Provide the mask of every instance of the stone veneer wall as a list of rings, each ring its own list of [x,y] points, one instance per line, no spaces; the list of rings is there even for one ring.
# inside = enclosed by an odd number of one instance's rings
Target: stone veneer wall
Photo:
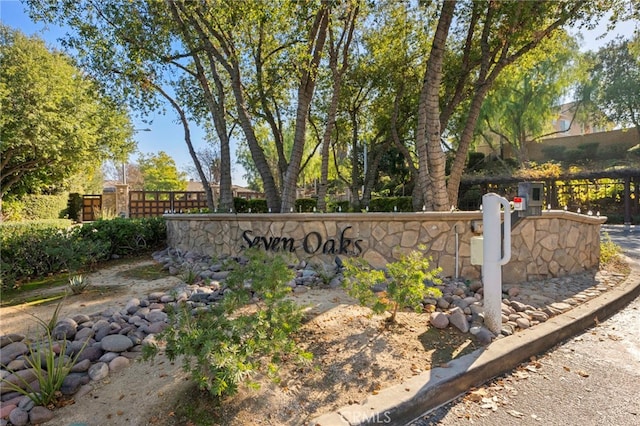
[[[292,252],[296,257],[313,262],[333,263],[336,257],[361,256],[373,266],[380,267],[421,246],[426,245],[425,255],[433,257],[432,265],[443,267],[443,276],[454,276],[456,257],[456,231],[458,235],[458,260],[459,276],[468,279],[478,279],[481,275],[481,266],[471,265],[470,246],[471,237],[481,235],[473,232],[482,221],[482,212],[421,213],[237,214],[166,215],[168,245],[173,248],[209,255],[237,255],[245,248],[253,244],[265,249],[282,252]],[[503,267],[503,282],[512,283],[547,277],[563,276],[597,268],[599,260],[599,238],[600,226],[607,219],[561,211],[549,211],[538,217],[523,218],[512,231],[512,254],[510,262]]]

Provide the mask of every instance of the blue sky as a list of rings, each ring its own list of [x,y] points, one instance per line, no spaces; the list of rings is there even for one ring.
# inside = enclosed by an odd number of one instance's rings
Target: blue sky
[[[192,165],[191,159],[186,147],[181,126],[177,122],[176,116],[170,113],[166,115],[156,114],[145,118],[154,122],[151,126],[139,121],[134,121],[134,126],[143,129],[148,128],[152,131],[139,131],[135,135],[139,151],[146,154],[164,151],[174,159],[179,169],[184,170]],[[6,25],[19,29],[27,35],[36,35],[45,40],[47,44],[53,47],[60,47],[58,39],[64,36],[65,31],[58,26],[47,26],[42,23],[33,23],[25,12],[22,3],[17,0],[0,0],[0,20]],[[597,28],[587,33],[583,33],[584,41],[581,50],[596,50],[619,34],[630,36],[634,30],[638,30],[638,22],[626,22],[621,24],[612,33],[601,39],[597,38],[605,31],[607,21],[603,18]],[[196,150],[207,146],[203,136],[203,130],[193,127],[192,132],[192,138]],[[245,185],[242,167],[236,164],[232,164],[233,174],[233,183],[239,185]],[[236,158],[235,147],[232,147],[232,158]],[[138,156],[134,155],[133,160]]]

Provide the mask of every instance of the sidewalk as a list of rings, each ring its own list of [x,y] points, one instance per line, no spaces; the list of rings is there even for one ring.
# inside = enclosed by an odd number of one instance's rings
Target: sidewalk
[[[581,332],[622,309],[630,302],[640,295],[640,259],[628,259],[631,270],[628,278],[621,284],[605,293],[545,322],[507,337],[497,340],[485,347],[450,362],[446,368],[438,367],[414,377],[399,385],[383,390],[378,394],[370,396],[364,403],[345,406],[335,411],[313,419],[309,424],[315,426],[345,426],[382,424],[405,425],[426,412],[432,410],[474,387],[482,385],[493,378],[511,370],[534,355],[547,351],[563,341]],[[629,237],[634,238],[639,232],[632,232]]]

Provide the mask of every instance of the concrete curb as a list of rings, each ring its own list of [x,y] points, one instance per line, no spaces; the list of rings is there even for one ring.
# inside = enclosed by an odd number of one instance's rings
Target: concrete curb
[[[405,425],[421,415],[446,403],[474,387],[482,385],[493,378],[513,369],[533,356],[547,351],[556,345],[613,315],[640,295],[640,264],[630,260],[629,265],[631,269],[629,276],[623,283],[605,293],[543,323],[496,341],[485,347],[450,362],[446,368],[438,367],[414,377],[401,384],[382,390],[379,394],[371,396],[360,405],[349,405],[316,418],[308,423],[312,426],[358,426],[382,424]]]

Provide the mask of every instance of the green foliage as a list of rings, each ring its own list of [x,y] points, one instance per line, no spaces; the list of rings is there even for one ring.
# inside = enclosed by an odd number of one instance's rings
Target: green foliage
[[[250,199],[252,200],[248,200],[248,208],[251,209],[251,212],[256,213],[267,213],[268,211],[267,203],[265,199]]]
[[[467,171],[477,171],[483,168],[483,164],[485,160],[485,154],[480,152],[470,152],[468,156],[467,166]]]
[[[70,220],[66,219],[49,219],[47,220],[28,221],[20,222],[0,222],[0,243],[4,243],[5,240],[39,230],[53,228],[53,229],[62,230],[70,228],[72,224]]]
[[[422,308],[422,302],[425,296],[442,297],[441,291],[431,285],[442,283],[437,274],[441,273],[441,268],[429,269],[430,259],[424,257],[420,251],[416,250],[404,256],[398,261],[386,264],[387,272],[373,269],[362,258],[351,258],[344,261],[344,279],[343,284],[349,295],[359,300],[361,305],[370,307],[375,313],[380,314],[387,311],[391,312],[390,322],[395,323],[398,309],[407,307],[419,312]],[[374,286],[386,284],[386,291],[374,293]]]
[[[103,159],[132,152],[134,146],[130,121],[124,108],[101,94],[94,80],[75,66],[71,58],[61,52],[49,51],[42,40],[28,36],[1,24],[0,31],[0,93],[2,144],[0,148],[3,170],[0,182],[0,197],[9,194],[17,196],[64,188],[66,179],[83,170],[97,168]]]
[[[142,251],[153,249],[158,247],[165,243],[166,239],[166,226],[163,217],[133,219],[121,218],[117,217],[109,220],[100,220],[84,224],[80,229],[80,234],[85,240],[98,242],[99,241],[108,243],[108,258],[114,255],[121,256],[128,256],[137,254]]]
[[[601,268],[606,265],[617,260],[622,253],[621,247],[614,243],[611,239],[608,233],[604,232],[602,236],[600,243],[600,266]]]
[[[81,218],[83,202],[83,197],[78,193],[70,193],[67,203],[67,215],[70,220],[77,221]]]
[[[33,316],[44,331],[42,338],[39,342],[30,342],[28,355],[24,357],[27,368],[31,369],[36,377],[36,385],[28,382],[18,376],[19,383],[13,383],[4,378],[0,379],[4,386],[22,395],[29,397],[36,405],[47,406],[53,403],[59,396],[59,391],[65,379],[89,340],[87,339],[79,351],[74,356],[67,356],[67,340],[56,341],[51,334],[53,328],[57,321],[58,314],[62,303],[62,300],[57,306],[53,317],[49,321]],[[3,364],[2,368],[14,373]]]
[[[180,277],[186,284],[190,285],[195,283],[198,278],[199,277],[198,272],[195,268],[196,268],[196,265],[186,265],[188,266],[183,266],[183,267],[180,273]]]
[[[369,204],[369,211],[372,212],[412,212],[413,210],[412,201],[412,197],[404,196],[406,197],[394,197],[372,198]]]
[[[567,33],[559,31],[544,40],[539,47],[520,59],[518,66],[508,67],[499,76],[483,105],[480,123],[484,138],[501,154],[501,149],[497,148],[498,144],[506,144],[511,146],[516,157],[521,164],[527,162],[526,144],[552,132],[551,121],[561,98],[578,77],[575,56],[578,50],[576,42]]]
[[[52,228],[38,229],[29,232],[3,237],[3,243],[0,249],[2,270],[0,272],[3,287],[14,285],[16,281],[36,277],[41,277],[51,273],[66,271],[74,271],[107,258],[108,246],[106,242],[100,241],[88,241],[82,238],[78,227],[65,230]]]
[[[633,51],[633,43],[638,43],[640,37],[637,33],[632,40],[618,38],[610,42],[597,52],[592,65],[590,82],[584,90],[590,95],[590,99],[600,112],[604,113],[607,119],[619,126],[626,127],[637,126],[640,121],[640,63]]]
[[[256,386],[250,379],[258,372],[266,374],[276,379],[279,364],[295,357],[298,361],[308,360],[310,355],[299,350],[291,336],[301,327],[302,310],[292,301],[285,298],[292,290],[286,283],[295,276],[282,256],[270,257],[263,252],[247,250],[248,262],[240,265],[231,272],[226,282],[227,286],[223,300],[209,311],[199,312],[195,314],[184,304],[176,311],[170,313],[171,325],[157,336],[159,340],[166,342],[166,353],[170,360],[183,356],[183,365],[201,389],[205,389],[215,396],[234,395],[241,384]],[[144,350],[144,358],[149,359],[157,355],[158,347],[148,345]],[[257,300],[256,304],[250,304],[252,300]]]
[[[146,155],[141,154],[138,160],[138,165],[144,179],[144,189],[148,191],[182,191],[186,190],[187,184],[187,173],[179,172],[173,158],[163,151],[161,151],[157,154],[152,154]]]
[[[19,198],[12,197],[7,200],[3,200],[3,214],[7,220],[15,221],[26,220],[56,219],[61,218],[66,214],[68,195],[67,193],[61,193],[57,195],[25,195]]]
[[[234,212],[239,213],[246,213],[248,212],[249,204],[248,200],[244,199],[245,198],[234,197],[233,201],[234,205]]]
[[[74,295],[80,294],[88,288],[90,284],[90,280],[86,276],[80,275],[74,275],[69,278],[68,282],[68,286],[71,291]]]
[[[301,198],[296,200],[295,205],[295,210],[298,212],[308,213],[309,212],[313,212],[315,207],[317,207],[317,203],[316,199],[310,198]]]
[[[166,227],[163,218],[159,218],[102,220],[70,228],[61,229],[44,222],[37,222],[26,225],[3,224],[0,252],[2,288],[13,286],[17,281],[63,271],[73,272],[88,267],[92,267],[98,262],[110,259],[113,255],[124,256],[132,255],[161,246],[166,240]]]
[[[328,203],[327,204],[327,213],[341,212],[344,213],[351,211],[349,201],[332,201]]]

